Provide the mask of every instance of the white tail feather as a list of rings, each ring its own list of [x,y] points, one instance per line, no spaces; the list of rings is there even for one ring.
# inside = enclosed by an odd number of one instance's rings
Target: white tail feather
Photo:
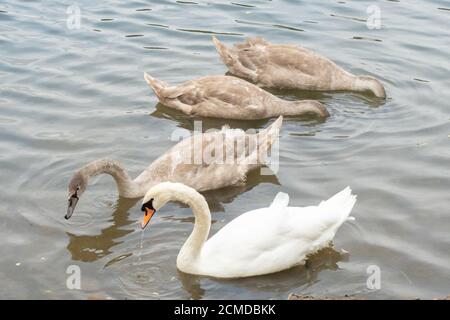
[[[289,200],[289,196],[287,193],[279,192],[278,192],[270,206],[270,210],[272,211],[276,211],[278,212],[285,209],[287,206],[288,208]]]
[[[346,187],[346,188],[325,201],[323,201],[319,204],[319,208],[323,209],[331,214],[335,215],[339,215],[339,224],[341,224],[347,220],[354,220],[354,217],[350,217],[350,212],[351,214],[352,209],[356,202],[356,195],[352,194],[350,187]]]
[[[144,73],[144,78],[153,90],[157,97],[161,100],[163,100],[165,97],[164,93],[164,89],[168,87],[168,84],[163,81],[156,79],[151,76],[147,73]]]

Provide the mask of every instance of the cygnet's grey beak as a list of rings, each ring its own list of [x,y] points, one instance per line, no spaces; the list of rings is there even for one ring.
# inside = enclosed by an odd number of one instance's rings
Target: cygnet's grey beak
[[[65,216],[65,219],[69,219],[72,215],[76,206],[77,203],[79,199],[76,194],[72,195],[71,195],[68,200],[68,205],[67,212]]]

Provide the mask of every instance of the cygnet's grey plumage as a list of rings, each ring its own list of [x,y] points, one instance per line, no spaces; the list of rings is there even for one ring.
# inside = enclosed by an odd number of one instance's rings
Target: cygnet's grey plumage
[[[270,154],[272,146],[277,140],[283,120],[281,116],[267,128],[257,133],[248,133],[238,129],[230,129],[226,127],[219,131],[195,134],[178,143],[161,155],[138,176],[134,180],[129,176],[126,169],[117,161],[105,159],[97,160],[88,164],[76,171],[68,185],[68,209],[66,219],[70,218],[79,199],[87,188],[90,178],[102,174],[109,174],[114,178],[120,196],[128,198],[135,198],[142,197],[152,186],[166,181],[183,183],[199,191],[211,190],[241,184],[246,180],[247,173],[262,166]]]
[[[358,76],[351,74],[328,59],[316,53],[297,45],[281,45],[273,44],[259,37],[247,39],[244,43],[236,44],[231,48],[227,47],[213,36],[213,41],[222,60],[233,74],[251,81],[259,86],[289,89],[314,90],[323,91],[334,90],[371,91],[376,97],[385,98],[386,94],[383,86],[376,78],[369,76]]]
[[[326,109],[320,102],[312,100],[291,101],[283,100],[251,83],[236,77],[220,75],[212,76],[207,76],[193,80],[188,81],[179,85],[171,86],[145,73],[144,78],[153,90],[161,103],[166,106],[180,111],[188,115],[229,119],[237,119],[246,120],[261,119],[279,116],[296,116],[306,114],[313,114],[326,118],[329,114]]]

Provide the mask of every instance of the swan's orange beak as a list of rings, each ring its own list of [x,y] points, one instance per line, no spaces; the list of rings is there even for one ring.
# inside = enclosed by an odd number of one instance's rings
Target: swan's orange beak
[[[141,228],[144,229],[147,225],[153,216],[155,212],[155,210],[154,209],[146,208],[145,207],[145,211],[142,222],[141,223]]]

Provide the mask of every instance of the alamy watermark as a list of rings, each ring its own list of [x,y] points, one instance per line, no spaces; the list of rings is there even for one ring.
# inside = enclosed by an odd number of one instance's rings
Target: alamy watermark
[[[369,275],[366,281],[366,285],[368,289],[373,290],[379,290],[381,287],[381,270],[379,266],[375,265],[369,265],[366,270],[366,273]]]
[[[66,287],[71,290],[80,290],[81,288],[81,270],[79,266],[77,265],[69,265],[66,270],[66,274],[70,275],[66,278]]]
[[[271,128],[260,131],[253,129],[244,130],[223,128],[222,130],[214,129],[208,129],[202,134],[203,130],[201,121],[194,121],[194,128],[192,136],[189,139],[190,133],[183,129],[178,128],[172,132],[170,139],[173,141],[178,141],[182,140],[185,145],[181,150],[176,159],[172,159],[173,164],[200,165],[236,165],[253,166],[257,167],[264,163],[267,167],[261,167],[261,175],[272,175],[277,173],[279,168],[279,142],[278,131]]]
[[[381,10],[379,6],[375,5],[369,5],[371,6],[367,7],[366,12],[369,16],[368,17],[366,23],[367,28],[371,30],[376,29],[381,29]]]
[[[74,4],[67,7],[66,11],[67,17],[66,21],[66,25],[69,30],[76,30],[81,28],[81,10],[79,6]]]

